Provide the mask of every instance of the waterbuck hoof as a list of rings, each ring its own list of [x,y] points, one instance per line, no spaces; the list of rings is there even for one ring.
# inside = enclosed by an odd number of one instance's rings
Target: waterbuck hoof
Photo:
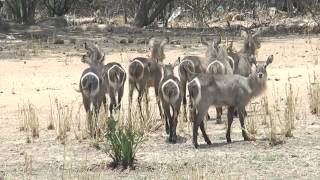
[[[199,144],[198,143],[194,143],[194,146],[197,150],[199,148]]]
[[[221,118],[217,118],[216,123],[217,124],[222,124],[222,119]]]
[[[212,145],[212,142],[209,140],[206,141],[207,145]]]
[[[169,138],[169,142],[173,144],[176,144],[177,141],[176,138]]]
[[[227,138],[227,143],[231,143],[231,141],[232,143],[231,138]]]

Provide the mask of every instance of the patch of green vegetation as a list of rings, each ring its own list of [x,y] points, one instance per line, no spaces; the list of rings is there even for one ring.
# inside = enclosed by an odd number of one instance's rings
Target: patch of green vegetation
[[[249,159],[252,161],[269,162],[272,162],[280,160],[283,158],[283,155],[279,154],[267,153],[269,154],[254,154],[249,156]]]

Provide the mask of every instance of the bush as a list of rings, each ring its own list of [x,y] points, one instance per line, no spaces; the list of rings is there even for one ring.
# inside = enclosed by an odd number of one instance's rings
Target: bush
[[[138,146],[142,141],[143,137],[143,133],[141,131],[137,130],[131,126],[127,126],[125,127],[119,126],[117,120],[116,122],[114,118],[108,118],[107,123],[107,127],[104,136],[104,142],[107,144],[105,145],[110,147],[110,151],[107,151],[108,148],[104,148],[107,150],[105,152],[109,154],[113,160],[112,164],[110,164],[114,167],[121,165],[126,169],[129,165],[132,169],[134,163],[135,157],[136,151],[137,153]]]

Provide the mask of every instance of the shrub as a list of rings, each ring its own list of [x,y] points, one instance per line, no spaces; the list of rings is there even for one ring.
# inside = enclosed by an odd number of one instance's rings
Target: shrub
[[[143,132],[136,129],[130,125],[128,126],[119,126],[117,121],[113,118],[112,119],[111,117],[107,119],[107,127],[104,134],[104,142],[107,144],[105,145],[110,147],[110,151],[107,151],[107,148],[105,148],[105,152],[109,154],[113,160],[114,161],[110,164],[114,167],[121,165],[126,169],[129,165],[132,169],[133,167],[134,162],[135,158],[135,155],[138,149],[138,145],[142,142],[143,138]]]

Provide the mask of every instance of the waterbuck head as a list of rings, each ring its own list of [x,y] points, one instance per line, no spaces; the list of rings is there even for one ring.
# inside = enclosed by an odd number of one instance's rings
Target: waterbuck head
[[[221,37],[219,34],[218,36],[213,38],[213,40],[211,44],[207,42],[202,38],[204,37],[201,37],[201,41],[203,45],[207,46],[206,56],[209,58],[216,58],[218,56],[219,50],[219,46],[221,42]]]
[[[173,65],[169,63],[170,64],[167,64],[163,65],[162,69],[163,67],[163,77],[172,76],[170,75],[174,76],[173,75],[174,66]]]
[[[273,61],[273,55],[271,55],[267,58],[267,62],[266,60],[265,64],[259,64],[256,66],[256,70],[254,74],[255,75],[257,80],[259,81],[257,82],[266,82],[267,78],[267,70],[266,70],[269,64],[271,64]]]
[[[87,53],[86,54],[82,56],[81,62],[88,64],[91,66],[95,66],[103,64],[104,58],[105,60],[105,56],[104,53],[103,55],[101,50],[97,44],[85,43],[84,42],[84,46],[87,51]]]
[[[256,33],[252,34],[252,33],[246,31],[242,31],[241,34],[242,37],[244,37],[244,45],[243,49],[245,53],[254,54],[256,54],[256,50],[258,50],[261,46],[261,42],[258,36],[261,34],[261,29],[259,29]]]
[[[162,42],[157,42],[155,38],[151,38],[149,42],[149,46],[151,47],[151,60],[156,61],[158,63],[162,64],[162,63],[165,58],[164,50],[164,46],[169,42],[169,38],[167,36],[166,38],[161,41]]]

